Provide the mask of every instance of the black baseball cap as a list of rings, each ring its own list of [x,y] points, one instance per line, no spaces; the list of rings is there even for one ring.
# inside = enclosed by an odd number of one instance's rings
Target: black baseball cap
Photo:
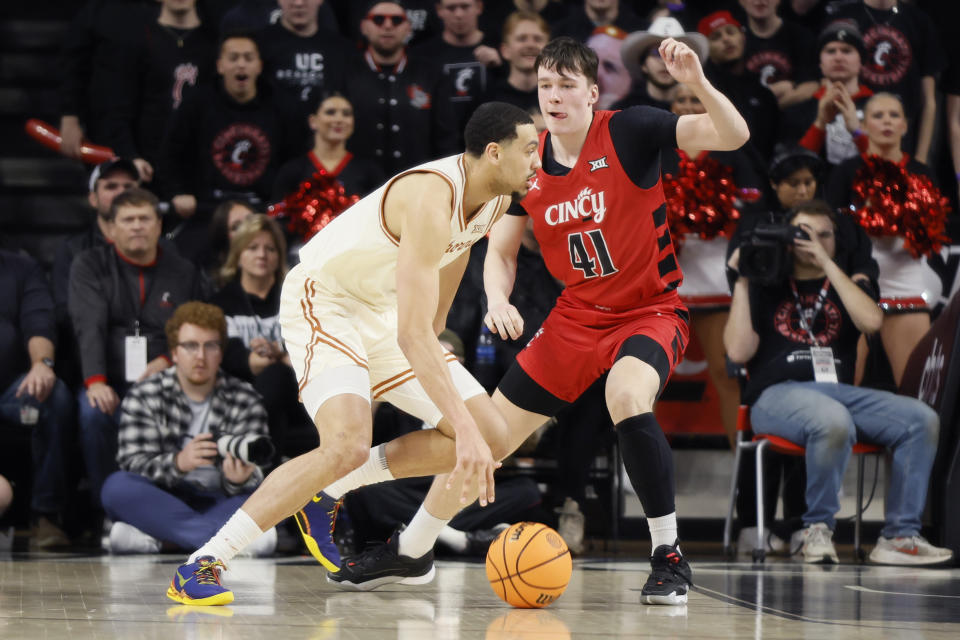
[[[773,182],[778,183],[787,177],[791,173],[802,167],[808,168],[815,176],[819,175],[823,168],[823,162],[819,155],[810,150],[795,144],[777,144],[768,171],[768,176]]]
[[[138,169],[132,161],[124,158],[117,157],[100,164],[95,167],[91,173],[89,178],[88,187],[91,192],[95,190],[97,181],[115,171],[120,170],[126,172],[137,181],[139,182],[140,178]]]
[[[838,20],[831,23],[823,29],[818,38],[818,52],[821,52],[826,45],[832,42],[841,42],[855,47],[859,52],[862,59],[865,55],[865,47],[863,37],[857,24],[852,21],[846,20]]]
[[[402,0],[371,0],[364,5],[365,7],[363,14],[364,17],[370,13],[374,6],[383,2],[387,2],[398,6],[406,12],[407,8]]]

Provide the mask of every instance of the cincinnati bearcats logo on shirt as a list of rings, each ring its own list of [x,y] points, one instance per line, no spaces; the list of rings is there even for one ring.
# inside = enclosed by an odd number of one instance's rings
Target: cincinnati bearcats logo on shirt
[[[605,190],[595,193],[588,187],[582,190],[574,200],[550,205],[545,209],[545,220],[548,225],[553,226],[571,221],[577,221],[592,218],[598,224],[602,222],[606,212],[605,199]]]
[[[412,84],[407,87],[406,92],[411,106],[417,109],[425,110],[431,108],[431,95],[417,84]]]
[[[588,160],[590,167],[590,171],[591,173],[597,170],[605,168],[609,168],[607,161],[607,155],[595,160]]]
[[[268,137],[260,126],[250,123],[234,123],[222,130],[212,142],[211,155],[214,164],[223,176],[237,186],[250,186],[262,177],[270,160],[272,148]]]
[[[913,60],[912,49],[907,39],[901,31],[888,25],[877,25],[870,28],[865,35],[864,40],[867,55],[862,68],[862,76],[868,83],[879,86],[888,86],[896,84],[902,81]]]
[[[758,75],[761,83],[766,86],[779,81],[793,78],[793,69],[789,59],[780,51],[773,50],[759,51],[747,59],[746,64],[747,70],[754,74]]]
[[[842,322],[842,315],[837,305],[829,298],[824,301],[823,306],[816,318],[812,318],[812,313],[817,303],[818,294],[803,294],[800,298],[807,323],[811,325],[819,345],[830,345],[838,337]],[[811,344],[810,337],[800,324],[795,300],[791,299],[780,304],[777,308],[774,317],[774,325],[776,330],[788,340],[796,343]]]

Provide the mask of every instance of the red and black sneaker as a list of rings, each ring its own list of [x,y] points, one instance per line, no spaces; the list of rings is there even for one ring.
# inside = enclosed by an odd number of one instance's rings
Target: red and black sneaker
[[[687,603],[687,593],[692,584],[692,571],[688,563],[683,557],[678,548],[678,540],[672,545],[660,545],[654,551],[650,559],[652,571],[641,592],[641,603],[659,605],[680,605]]]

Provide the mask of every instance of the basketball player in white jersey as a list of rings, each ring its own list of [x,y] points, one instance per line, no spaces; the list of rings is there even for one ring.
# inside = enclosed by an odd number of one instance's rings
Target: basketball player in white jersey
[[[352,471],[351,486],[398,478],[451,472],[452,484],[463,482],[464,496],[479,491],[482,506],[494,499],[493,471],[507,451],[506,425],[486,392],[437,340],[465,268],[471,245],[484,236],[513,200],[521,199],[540,164],[537,133],[529,114],[506,103],[488,103],[478,108],[465,128],[466,153],[417,166],[398,175],[336,218],[300,250],[301,263],[285,277],[279,311],[283,337],[298,378],[301,399],[320,432],[320,447],[278,466],[225,525],[178,570],[166,594],[177,602],[198,605],[227,604],[234,594],[220,584],[220,569],[262,533],[295,512],[312,553],[328,570],[337,571],[340,556],[326,534],[311,546],[311,527],[332,526],[336,506],[312,497],[326,486],[328,495],[338,498],[337,481]],[[438,428],[411,433],[372,450],[371,399],[386,401]],[[412,577],[410,583],[428,582],[434,576]]]

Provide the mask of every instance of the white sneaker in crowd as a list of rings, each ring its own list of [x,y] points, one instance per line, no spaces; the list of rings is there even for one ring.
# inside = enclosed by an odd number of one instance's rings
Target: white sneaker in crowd
[[[109,552],[114,555],[127,554],[144,554],[159,553],[161,542],[128,523],[116,521],[111,525],[109,537]]]
[[[839,560],[832,539],[833,531],[824,523],[814,523],[802,529],[802,544],[801,551],[804,563],[817,564],[838,564]]]
[[[584,551],[585,518],[584,514],[580,511],[578,503],[574,499],[567,497],[564,502],[562,508],[558,509],[558,532],[565,542],[572,553],[579,554]]]
[[[747,554],[753,551],[756,546],[756,540],[757,528],[753,526],[742,528],[738,536],[737,549],[738,554]],[[764,543],[764,550],[768,553],[776,553],[785,552],[787,548],[787,543],[767,528],[765,526],[763,535]]]
[[[949,549],[936,547],[920,535],[892,538],[879,537],[876,545],[869,555],[869,560],[875,564],[898,565],[929,565],[945,563],[951,560],[953,556],[953,551]]]

